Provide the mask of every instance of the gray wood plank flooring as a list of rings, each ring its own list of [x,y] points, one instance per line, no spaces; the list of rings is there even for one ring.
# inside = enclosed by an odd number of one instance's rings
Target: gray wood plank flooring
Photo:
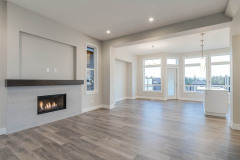
[[[154,101],[138,99],[136,100],[127,100],[119,101],[116,105],[117,107],[111,110],[103,109],[99,109],[66,119],[7,135],[0,136],[0,160],[189,160],[240,160],[240,131],[235,131],[229,128],[229,118],[221,118],[209,116],[204,116],[203,112],[202,103],[172,100],[173,101]]]

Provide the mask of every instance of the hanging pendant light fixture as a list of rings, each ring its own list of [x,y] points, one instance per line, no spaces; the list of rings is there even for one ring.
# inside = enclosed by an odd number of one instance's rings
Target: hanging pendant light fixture
[[[201,33],[202,38],[201,43],[201,45],[200,45],[202,49],[202,55],[200,64],[200,68],[201,70],[205,70],[206,68],[206,60],[204,56],[203,57],[204,51],[203,52],[204,46],[204,38],[203,40],[204,33]]]

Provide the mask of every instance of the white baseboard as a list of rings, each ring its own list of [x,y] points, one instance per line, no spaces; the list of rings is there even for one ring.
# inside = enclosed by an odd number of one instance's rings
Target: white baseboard
[[[101,108],[103,108],[103,105],[96,105],[98,106],[85,107],[82,108],[82,113],[88,112],[94,110]]]
[[[240,130],[240,124],[234,124],[231,120],[230,125],[233,130]]]
[[[111,109],[115,108],[115,105],[110,105],[109,109]]]
[[[129,98],[127,97],[123,97],[125,98],[121,98],[115,99],[115,103],[118,101],[124,100]]]
[[[111,109],[115,108],[115,105],[102,105],[102,108]]]
[[[125,98],[120,98],[115,100],[115,103],[118,101],[129,99],[136,99],[136,97],[123,97]]]
[[[136,97],[127,97],[127,99],[136,99]]]
[[[167,99],[160,97],[155,97],[141,96],[137,96],[136,98],[146,99],[151,100],[158,100],[163,101]]]
[[[6,128],[0,128],[0,135],[2,135],[6,134]]]
[[[222,117],[226,117],[226,114],[216,113],[208,112],[203,113],[208,116],[213,116]]]
[[[192,98],[178,98],[178,100],[186,101],[190,101],[203,102],[203,100],[202,99]]]

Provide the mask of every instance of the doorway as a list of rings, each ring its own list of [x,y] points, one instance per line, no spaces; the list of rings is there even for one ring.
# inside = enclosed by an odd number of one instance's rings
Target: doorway
[[[177,99],[177,69],[175,68],[167,68],[167,99]]]

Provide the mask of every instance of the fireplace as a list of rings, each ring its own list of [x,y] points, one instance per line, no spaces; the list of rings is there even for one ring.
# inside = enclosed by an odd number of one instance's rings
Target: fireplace
[[[52,95],[38,96],[38,103],[37,105],[38,109],[37,107],[38,114],[42,114],[55,111],[66,109],[66,94],[59,94],[55,95]]]

